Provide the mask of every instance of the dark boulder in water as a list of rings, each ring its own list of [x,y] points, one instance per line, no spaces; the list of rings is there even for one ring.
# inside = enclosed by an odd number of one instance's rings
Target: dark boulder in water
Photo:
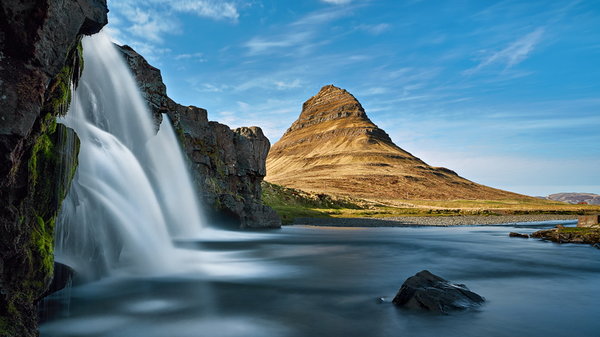
[[[69,285],[72,281],[74,277],[74,270],[70,267],[64,264],[58,262],[54,262],[54,275],[51,283],[46,292],[42,295],[40,299],[63,289]]]
[[[425,270],[424,270],[406,280],[392,301],[395,305],[408,308],[443,313],[447,313],[451,311],[468,309],[480,305],[486,300],[479,295],[471,291],[464,284],[454,284]]]
[[[509,237],[527,238],[531,237],[527,234],[518,233],[514,232],[510,232],[509,235]]]

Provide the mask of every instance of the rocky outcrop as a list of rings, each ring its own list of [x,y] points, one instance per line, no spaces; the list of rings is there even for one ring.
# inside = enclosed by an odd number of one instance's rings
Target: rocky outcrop
[[[537,231],[529,236],[533,238],[537,238],[558,243],[563,243],[596,244],[600,243],[600,227],[558,227],[556,228]]]
[[[76,164],[78,141],[72,131],[56,123],[56,116],[65,112],[70,102],[72,84],[76,84],[82,67],[82,53],[79,43],[82,35],[97,33],[107,22],[106,0],[74,0],[68,1],[22,0],[18,1],[4,1],[0,3],[0,234],[0,336],[36,336],[37,318],[36,302],[48,288],[53,276],[53,231],[56,214],[69,186]]]
[[[509,237],[524,238],[528,238],[531,237],[527,234],[520,233],[514,232],[510,232],[509,235]]]
[[[370,120],[359,101],[346,90],[328,84],[304,103],[299,117],[272,148],[267,159],[267,181],[284,186],[313,192],[364,198],[373,200],[398,199],[510,199],[527,197],[477,184],[459,176],[454,171],[444,168],[432,167],[394,144],[389,135]]]
[[[280,228],[281,222],[275,211],[261,202],[261,183],[266,173],[265,161],[271,145],[259,127],[244,127],[232,130],[228,126],[207,120],[207,110],[193,106],[183,106],[176,103],[167,96],[166,89],[159,69],[152,66],[140,55],[128,46],[121,46],[120,49],[127,61],[147,101],[158,126],[161,122],[163,112],[168,115],[179,135],[184,151],[189,159],[194,180],[202,201],[212,212],[213,218],[225,216],[233,220],[243,228]]]
[[[424,270],[405,280],[392,302],[396,305],[412,309],[431,311],[441,313],[448,313],[452,311],[469,309],[481,305],[486,299],[471,291],[464,284],[454,284],[425,270]]]

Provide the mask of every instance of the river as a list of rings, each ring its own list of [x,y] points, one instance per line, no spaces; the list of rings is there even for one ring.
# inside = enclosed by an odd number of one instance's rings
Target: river
[[[153,337],[240,336],[248,337],[381,336],[561,336],[600,336],[600,251],[587,245],[558,244],[531,239],[508,238],[509,231],[529,233],[552,223],[506,226],[363,228],[340,228],[292,226],[269,232],[222,232],[207,239],[178,242],[177,246],[188,255],[188,269],[153,277],[117,276],[65,289],[47,298],[42,305],[41,337],[101,336]],[[486,303],[477,310],[444,315],[437,315],[396,308],[390,301],[406,278],[424,269],[468,287],[486,298]]]

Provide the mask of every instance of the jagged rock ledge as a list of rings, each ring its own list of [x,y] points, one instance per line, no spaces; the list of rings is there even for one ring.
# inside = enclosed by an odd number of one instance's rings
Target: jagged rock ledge
[[[207,110],[193,106],[182,106],[169,98],[159,69],[150,65],[144,58],[129,46],[118,46],[127,61],[152,112],[157,128],[161,124],[163,114],[167,114],[177,131],[185,153],[190,161],[192,174],[202,201],[212,212],[212,218],[231,218],[243,228],[278,228],[282,225],[279,216],[269,207],[264,205],[261,200],[261,183],[266,173],[265,161],[271,145],[259,127],[243,127],[232,130],[226,125],[207,120]]]

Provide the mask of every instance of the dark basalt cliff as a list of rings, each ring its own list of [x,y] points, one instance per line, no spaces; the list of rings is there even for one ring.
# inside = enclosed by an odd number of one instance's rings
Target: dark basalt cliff
[[[32,0],[0,1],[0,336],[15,336],[24,337],[37,335],[37,302],[46,290],[53,276],[53,231],[56,214],[68,188],[76,163],[64,161],[67,157],[76,158],[78,140],[72,131],[55,123],[57,115],[66,112],[71,96],[71,85],[76,84],[82,68],[82,52],[79,43],[82,35],[97,33],[107,22],[106,0],[80,0],[58,1]]]
[[[271,144],[258,127],[244,127],[232,130],[228,126],[207,120],[207,110],[192,106],[183,106],[176,103],[167,96],[166,87],[162,80],[160,70],[152,66],[140,55],[127,45],[119,48],[125,57],[152,112],[158,128],[162,119],[162,114],[166,113],[173,123],[190,163],[194,180],[202,201],[212,213],[213,218],[224,215],[237,222],[243,228],[278,228],[281,224],[279,217],[270,207],[263,205],[261,198],[261,183],[266,173],[265,161]]]

